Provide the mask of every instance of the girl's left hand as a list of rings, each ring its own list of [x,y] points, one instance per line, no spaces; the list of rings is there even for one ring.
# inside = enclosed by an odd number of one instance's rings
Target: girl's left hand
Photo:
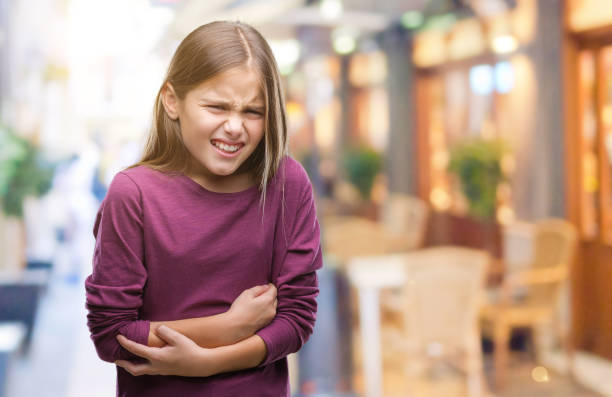
[[[166,342],[166,346],[160,348],[143,345],[128,339],[122,335],[117,336],[118,342],[128,351],[147,360],[147,363],[134,363],[124,360],[119,360],[114,363],[134,376],[147,375],[155,375],[206,376],[214,375],[210,349],[202,348],[182,334],[166,326],[161,325],[157,330],[157,335]]]

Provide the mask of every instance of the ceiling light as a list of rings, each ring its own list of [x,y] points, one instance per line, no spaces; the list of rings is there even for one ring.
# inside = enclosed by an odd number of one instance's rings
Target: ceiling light
[[[350,29],[342,28],[338,28],[332,32],[332,44],[333,48],[338,54],[345,55],[355,51],[357,44],[357,33]]]
[[[492,45],[493,51],[499,54],[503,54],[510,53],[514,51],[518,48],[518,43],[517,39],[513,36],[509,34],[495,37],[492,41]]]
[[[338,18],[341,14],[343,10],[343,6],[341,0],[322,0],[319,4],[319,9],[321,14],[324,19],[331,20]]]
[[[275,57],[281,74],[285,75],[289,74],[293,71],[294,67],[300,56],[300,45],[298,41],[293,39],[279,41],[273,40],[270,41],[270,45]]]
[[[353,37],[344,35],[346,36],[340,36],[334,39],[333,43],[333,47],[336,52],[342,55],[348,54],[354,51],[356,47],[356,41]]]

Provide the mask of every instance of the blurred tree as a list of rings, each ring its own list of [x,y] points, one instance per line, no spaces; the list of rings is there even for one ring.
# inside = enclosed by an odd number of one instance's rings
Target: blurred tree
[[[2,210],[6,215],[23,218],[23,204],[26,197],[31,196],[38,197],[43,195],[50,189],[55,167],[55,165],[46,160],[38,148],[28,141],[18,136],[8,128],[0,125],[0,202],[2,206]]]

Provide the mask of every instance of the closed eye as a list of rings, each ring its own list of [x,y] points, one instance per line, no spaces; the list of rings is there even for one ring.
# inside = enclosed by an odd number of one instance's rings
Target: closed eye
[[[207,108],[211,109],[220,110],[224,110],[224,107],[220,105],[206,105]]]

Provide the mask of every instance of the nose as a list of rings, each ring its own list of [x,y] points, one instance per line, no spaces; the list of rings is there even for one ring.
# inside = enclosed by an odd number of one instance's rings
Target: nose
[[[241,133],[243,126],[243,122],[242,118],[238,113],[234,112],[230,112],[228,118],[224,124],[224,131],[231,135],[236,135]]]

